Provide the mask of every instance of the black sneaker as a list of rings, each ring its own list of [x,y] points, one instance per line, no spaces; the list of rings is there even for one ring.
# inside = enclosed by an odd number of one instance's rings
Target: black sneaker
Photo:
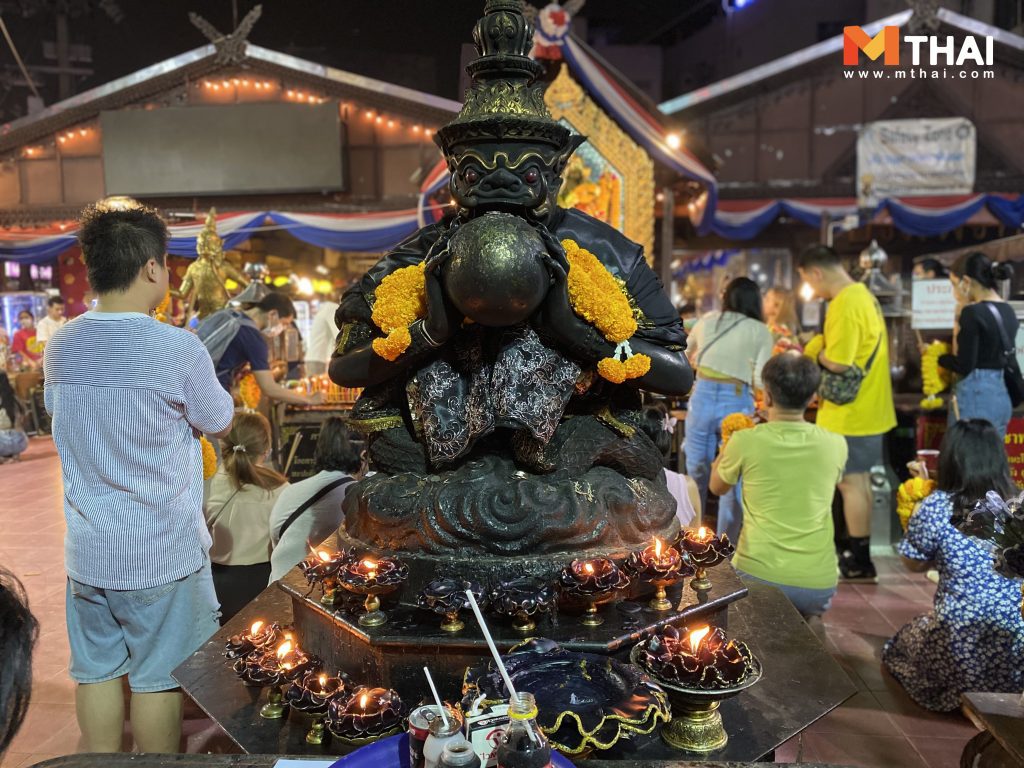
[[[876,568],[871,561],[864,563],[858,562],[851,551],[847,550],[841,553],[839,557],[839,571],[841,579],[848,583],[878,583]]]

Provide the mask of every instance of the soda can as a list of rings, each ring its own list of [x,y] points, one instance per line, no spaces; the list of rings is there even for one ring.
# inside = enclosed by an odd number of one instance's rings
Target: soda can
[[[430,723],[441,714],[437,705],[423,705],[413,710],[408,717],[408,728],[410,755],[410,768],[424,768],[424,746],[430,732]]]

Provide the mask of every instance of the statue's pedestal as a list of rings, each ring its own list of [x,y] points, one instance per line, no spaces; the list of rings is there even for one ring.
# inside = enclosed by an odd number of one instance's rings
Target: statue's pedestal
[[[321,605],[319,589],[311,593],[300,573],[293,570],[281,583],[281,588],[292,597],[294,623],[303,648],[322,657],[330,669],[340,668],[354,679],[397,690],[408,703],[420,700],[425,690],[422,668],[428,665],[442,696],[451,701],[460,699],[464,669],[490,659],[490,654],[471,610],[460,615],[466,627],[455,634],[440,630],[441,617],[411,605],[409,601],[391,602],[382,597],[382,608],[387,614],[387,623],[372,628],[358,625],[358,612]],[[674,606],[672,611],[656,612],[647,607],[649,596],[602,606],[599,612],[605,623],[597,627],[582,626],[579,615],[560,613],[553,618],[539,617],[536,629],[526,633],[515,630],[509,619],[487,614],[488,625],[497,646],[504,652],[529,637],[547,637],[565,648],[582,652],[621,655],[624,660],[630,648],[641,638],[668,624],[679,626],[709,623],[726,629],[728,606],[747,595],[747,589],[727,562],[709,570],[713,587],[709,592],[696,594],[688,585],[689,579],[668,589],[668,595]]]

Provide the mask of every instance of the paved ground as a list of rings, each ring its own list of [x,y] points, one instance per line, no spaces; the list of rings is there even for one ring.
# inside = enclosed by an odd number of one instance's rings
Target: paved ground
[[[962,746],[976,731],[963,717],[934,715],[916,706],[879,666],[879,651],[883,642],[910,618],[929,609],[935,587],[922,576],[904,572],[894,558],[878,558],[879,585],[841,585],[832,609],[825,618],[829,648],[861,689],[848,702],[782,747],[776,762],[827,762],[872,768],[957,768]],[[34,438],[21,463],[0,465],[0,563],[23,580],[42,630],[34,659],[34,690],[28,717],[6,756],[0,762],[0,768],[21,768],[49,758],[78,751],[80,735],[74,712],[74,688],[68,676],[68,647],[64,617],[63,524],[59,463],[49,438]],[[191,752],[230,751],[230,743],[213,723],[192,707],[186,713],[184,748]]]

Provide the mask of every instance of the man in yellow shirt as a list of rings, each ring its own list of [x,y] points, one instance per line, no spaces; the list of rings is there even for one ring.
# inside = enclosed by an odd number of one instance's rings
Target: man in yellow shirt
[[[848,547],[840,555],[839,568],[844,579],[855,581],[877,581],[877,574],[870,557],[870,535],[872,500],[869,470],[883,462],[883,437],[896,423],[889,364],[889,344],[883,316],[877,301],[864,284],[854,281],[843,267],[838,255],[829,247],[818,245],[805,249],[797,262],[801,278],[810,285],[818,296],[829,301],[823,335],[810,341],[804,352],[828,372],[842,373],[854,366],[866,372],[853,401],[842,405],[821,399],[816,424],[847,438],[848,458],[840,488],[848,536]]]
[[[744,520],[733,563],[738,572],[780,588],[805,618],[820,616],[828,607],[837,585],[836,563],[831,508],[836,485],[840,481],[847,459],[847,447],[842,437],[804,420],[804,413],[820,382],[819,369],[811,360],[793,351],[772,357],[762,371],[769,422],[733,434],[714,463],[709,486],[716,495],[726,492],[742,479]]]

